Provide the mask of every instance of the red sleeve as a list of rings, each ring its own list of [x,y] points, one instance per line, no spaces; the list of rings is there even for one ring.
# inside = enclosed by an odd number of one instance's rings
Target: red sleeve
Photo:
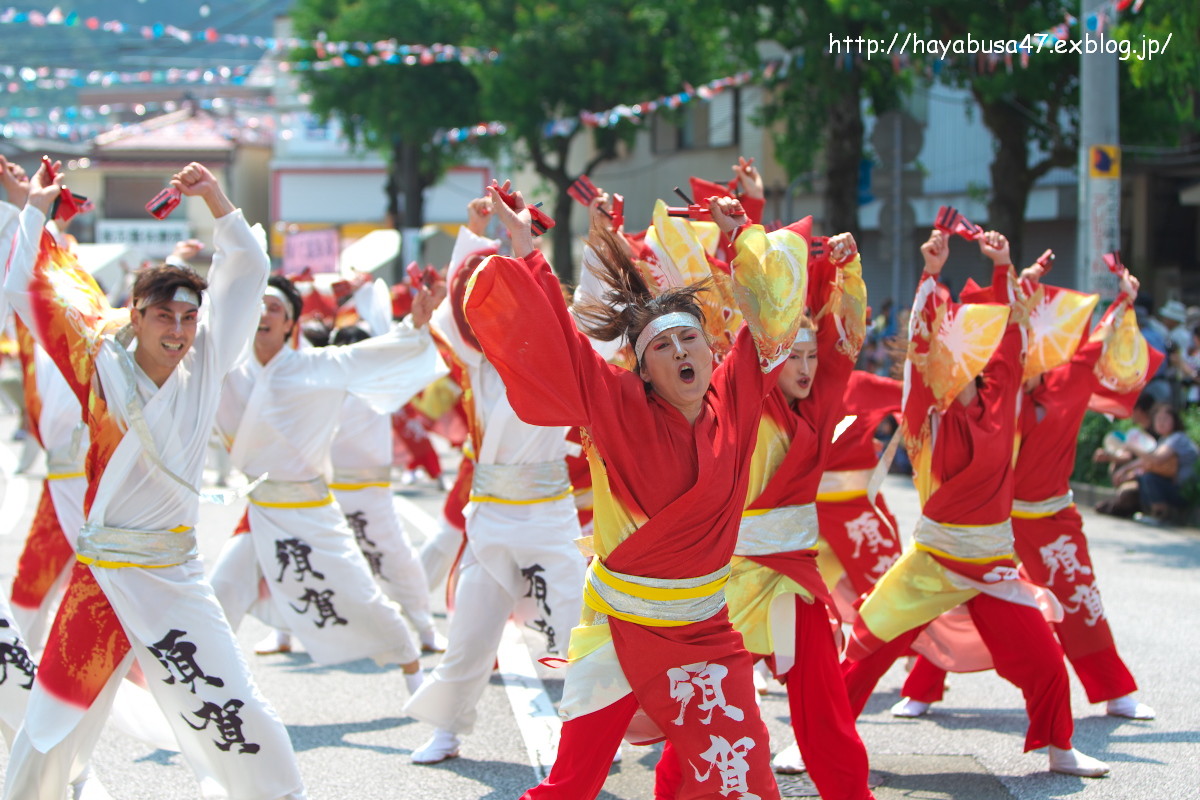
[[[739,199],[744,210],[751,224],[762,224],[762,220],[765,207],[765,198],[754,198],[742,195]]]
[[[523,259],[491,256],[478,271],[464,301],[467,319],[490,363],[497,369],[506,387],[509,401],[520,418],[529,424],[549,426],[590,426],[599,405],[611,407],[615,394],[636,393],[645,405],[642,381],[629,371],[608,365],[575,326],[567,308],[559,282],[541,253],[537,251]]]
[[[1007,404],[1013,407],[1010,413],[1015,422],[1015,405],[1023,374],[1023,363],[1022,353],[1024,345],[1023,330],[1019,324],[1010,323],[1000,344],[982,372],[983,386],[980,391],[981,400],[990,413],[1000,413]]]

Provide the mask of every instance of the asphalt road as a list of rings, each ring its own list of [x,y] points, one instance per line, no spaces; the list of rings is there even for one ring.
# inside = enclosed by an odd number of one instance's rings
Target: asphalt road
[[[1020,692],[991,672],[953,676],[947,699],[924,718],[903,721],[889,716],[905,674],[899,664],[884,678],[858,724],[870,754],[876,797],[981,800],[1066,798],[1141,800],[1200,797],[1200,686],[1195,677],[1200,664],[1200,579],[1200,532],[1189,529],[1160,529],[1084,513],[1104,600],[1122,654],[1142,686],[1140,697],[1159,711],[1158,720],[1137,722],[1106,717],[1101,706],[1089,706],[1077,680],[1071,676],[1077,747],[1112,764],[1112,776],[1096,781],[1047,773],[1045,753],[1021,753],[1025,720]],[[537,664],[535,674],[515,627],[501,653],[501,665],[481,701],[477,731],[466,739],[461,757],[429,768],[410,765],[408,755],[430,735],[429,727],[401,714],[406,692],[400,672],[363,661],[335,667],[316,667],[304,653],[261,657],[252,650],[268,629],[250,617],[238,633],[257,680],[290,730],[310,799],[317,800],[387,800],[432,797],[457,800],[515,798],[538,780],[533,762],[545,757],[548,704],[562,692],[560,675]],[[94,753],[93,770],[118,800],[172,800],[199,797],[198,785],[178,754],[152,748],[109,727]],[[27,474],[13,476],[18,446],[10,440],[14,417],[0,413],[0,584],[6,592],[37,498],[42,470],[39,460]],[[625,748],[623,764],[613,768],[601,798],[652,798],[653,769],[660,748]],[[432,483],[396,484],[397,504],[415,541],[440,506],[441,494]],[[203,506],[199,529],[201,552],[210,564],[241,513],[240,507]],[[904,530],[909,529],[917,514],[916,494],[905,480],[891,475],[883,489]],[[786,698],[777,684],[763,700],[764,715],[776,743],[790,742]],[[784,797],[816,796],[803,778],[780,781]],[[444,601],[438,596],[439,624],[445,630]],[[422,658],[426,669],[437,663],[434,655]],[[0,770],[7,765],[7,753],[0,753]],[[517,725],[533,715],[535,724]]]

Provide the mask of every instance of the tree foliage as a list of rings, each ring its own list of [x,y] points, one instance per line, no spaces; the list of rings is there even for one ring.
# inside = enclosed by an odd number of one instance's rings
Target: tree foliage
[[[1200,136],[1200,119],[1196,116],[1200,107],[1200,5],[1193,0],[1157,0],[1146,5],[1139,14],[1126,17],[1117,28],[1117,35],[1130,41],[1132,53],[1141,53],[1149,41],[1167,45],[1164,51],[1147,60],[1134,56],[1122,64],[1122,142],[1141,145],[1178,145],[1196,141]]]
[[[578,117],[581,112],[605,110],[625,102],[647,100],[680,91],[686,81],[697,85],[721,76],[730,63],[721,46],[725,14],[713,0],[664,0],[653,4],[635,0],[554,0],[500,0],[486,4],[478,42],[501,42],[502,58],[498,63],[474,69],[481,84],[485,117],[505,122],[512,137],[537,171],[557,191],[552,213],[558,224],[554,231],[554,265],[564,276],[571,273],[569,220],[574,204],[565,190],[575,178],[568,160],[573,143],[581,136],[591,135],[595,151],[581,172],[589,175],[599,164],[617,157],[620,143],[636,134],[635,124],[625,121],[611,127],[579,127],[563,135],[547,137],[544,130],[548,121]]]
[[[819,175],[825,210],[825,223],[830,231],[858,230],[858,177],[865,150],[864,139],[863,100],[877,114],[895,108],[910,78],[895,71],[890,60],[877,54],[871,59],[859,58],[867,40],[886,40],[896,28],[892,19],[897,6],[875,0],[766,0],[737,12],[737,23],[733,28],[745,44],[772,43],[786,52],[786,66],[768,81],[769,94],[761,112],[761,122],[775,126],[775,153],[790,177]]]
[[[445,147],[433,144],[434,133],[442,129],[479,121],[479,84],[471,70],[455,60],[427,65],[380,64],[376,66],[357,66],[303,73],[304,84],[312,96],[312,110],[325,118],[336,117],[356,142],[384,153],[390,163],[388,209],[398,227],[418,227],[424,222],[422,191],[436,183],[450,164]],[[479,23],[477,4],[455,0],[297,0],[292,15],[296,36],[310,40],[324,34],[329,41],[372,42],[394,38],[403,43],[443,43],[459,45],[472,38]],[[316,54],[311,48],[294,52],[294,59],[314,58]],[[365,60],[368,51],[360,48],[349,53]]]

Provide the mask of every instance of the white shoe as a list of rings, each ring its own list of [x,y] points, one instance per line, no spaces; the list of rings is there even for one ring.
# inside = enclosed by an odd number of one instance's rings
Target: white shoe
[[[430,764],[439,763],[448,759],[458,757],[461,742],[458,736],[451,732],[440,729],[436,729],[430,740],[413,752],[410,759],[413,764]]]
[[[1049,770],[1053,772],[1081,777],[1095,778],[1100,777],[1110,772],[1110,768],[1107,764],[1080,752],[1076,749],[1064,750],[1050,745],[1049,749]]]
[[[1106,713],[1111,716],[1140,720],[1149,720],[1157,717],[1154,709],[1136,700],[1133,695],[1131,694],[1107,701]]]
[[[618,744],[612,760],[612,765],[618,765],[622,763],[623,759],[623,751],[622,746]]]
[[[768,686],[769,670],[766,666],[765,661],[759,661],[754,665],[753,676],[754,688],[759,696],[764,696],[768,694]]]
[[[418,670],[417,672],[411,673],[404,673],[404,678],[408,692],[410,697],[413,696],[423,683],[425,678],[425,674],[423,670]]]
[[[791,775],[800,774],[806,771],[806,766],[800,753],[797,744],[793,744],[776,754],[771,762],[773,771],[779,774]]]
[[[421,649],[423,653],[444,653],[448,645],[448,639],[434,628],[421,632],[419,636]]]
[[[902,699],[892,706],[890,710],[891,714],[896,717],[909,718],[914,718],[926,715],[932,704],[904,697]]]
[[[258,655],[268,655],[292,652],[292,639],[290,634],[284,631],[275,630],[255,645],[255,653]]]

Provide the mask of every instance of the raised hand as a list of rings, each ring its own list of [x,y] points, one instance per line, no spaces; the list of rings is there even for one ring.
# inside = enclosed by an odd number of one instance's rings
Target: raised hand
[[[761,199],[765,196],[764,186],[761,175],[754,165],[754,158],[747,159],[739,155],[738,164],[731,166],[743,195],[750,198]]]
[[[1011,263],[1009,244],[1007,238],[998,232],[990,229],[978,238],[981,253],[991,260],[995,265],[1005,265]]]
[[[486,236],[486,230],[492,214],[490,199],[486,197],[479,197],[471,200],[467,205],[467,226],[470,231],[477,236],[482,237]]]
[[[508,192],[512,183],[508,181],[501,185],[494,181],[487,191],[491,200],[492,212],[501,223],[511,238],[514,257],[522,258],[532,253],[534,249],[531,228],[531,215],[520,192],[512,193],[515,207],[510,208],[501,196],[501,192]]]
[[[945,233],[937,229],[933,229],[928,240],[920,248],[924,261],[924,271],[931,276],[937,277],[943,269],[949,253],[949,240]]]
[[[55,176],[52,180],[45,164],[41,165],[29,183],[27,204],[36,208],[48,217],[51,207],[62,191],[63,176],[61,172],[61,162],[55,162],[52,168]]]
[[[7,196],[8,202],[17,207],[23,207],[28,199],[29,189],[29,179],[24,170],[20,165],[8,161],[0,154],[0,183],[4,188]]]
[[[206,167],[196,162],[192,162],[172,177],[170,184],[186,196],[194,196],[203,198],[215,218],[222,217],[236,209],[226,196],[212,172]]]
[[[444,280],[438,280],[431,287],[422,285],[413,298],[411,312],[411,321],[414,327],[419,329],[427,324],[436,308],[447,295],[447,288]]]
[[[732,236],[734,232],[749,222],[748,218],[740,202],[734,198],[713,196],[708,201],[708,207],[714,221],[722,232],[728,236]]]
[[[831,237],[828,241],[829,255],[831,263],[835,265],[840,265],[851,260],[857,252],[857,246],[852,234],[848,232]]]

